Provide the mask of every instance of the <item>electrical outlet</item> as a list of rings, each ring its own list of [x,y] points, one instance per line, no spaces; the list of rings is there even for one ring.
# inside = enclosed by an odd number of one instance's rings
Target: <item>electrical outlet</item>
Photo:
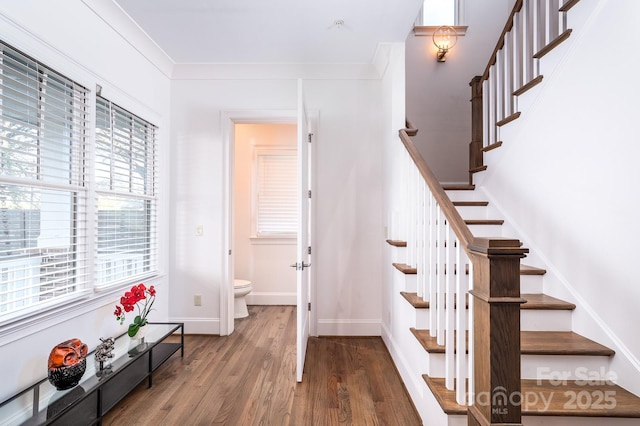
[[[203,225],[199,224],[195,226],[195,235],[198,236],[202,236],[203,234]]]
[[[194,295],[194,306],[201,306],[202,304],[202,300],[201,295]]]

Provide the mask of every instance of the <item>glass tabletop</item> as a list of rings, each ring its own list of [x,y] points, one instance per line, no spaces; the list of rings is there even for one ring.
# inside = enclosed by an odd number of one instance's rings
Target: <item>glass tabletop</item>
[[[95,361],[94,352],[89,353],[86,358],[86,370],[78,384],[70,389],[59,390],[46,378],[26,389],[10,399],[0,404],[0,426],[10,426],[26,424],[35,424],[52,417],[99,387],[117,372],[125,367],[183,326],[179,323],[148,323],[143,338],[130,338],[126,333],[115,339],[113,352],[114,357],[104,363],[101,371],[99,363]],[[43,372],[47,371],[45,364]]]

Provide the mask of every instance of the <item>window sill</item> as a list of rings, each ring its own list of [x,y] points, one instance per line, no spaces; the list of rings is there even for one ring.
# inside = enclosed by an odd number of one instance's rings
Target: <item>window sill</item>
[[[253,236],[249,238],[252,245],[297,245],[297,236],[273,235],[275,236]]]
[[[415,36],[433,36],[434,32],[440,27],[438,26],[414,26],[413,30]],[[464,36],[469,26],[453,26],[458,36]]]

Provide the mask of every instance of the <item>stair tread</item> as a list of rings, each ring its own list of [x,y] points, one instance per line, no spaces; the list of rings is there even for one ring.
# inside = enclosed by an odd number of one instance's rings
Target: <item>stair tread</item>
[[[543,294],[521,294],[521,297],[527,301],[527,302],[521,305],[521,309],[532,310],[574,310],[577,305]],[[400,293],[415,309],[428,309],[430,305],[428,301],[423,300],[416,292],[407,292],[401,291]]]
[[[442,186],[445,191],[450,191],[469,190],[473,190],[475,189],[475,185],[471,184],[445,184]]]
[[[505,221],[501,219],[467,219],[463,221],[466,223],[464,224],[471,225],[502,225]]]
[[[526,355],[579,355],[610,356],[616,354],[613,350],[571,331],[566,332],[550,331],[521,331],[521,354]],[[432,337],[427,330],[411,328],[411,332],[418,340],[426,351],[430,353],[445,353],[445,346],[437,343],[436,337]]]
[[[551,355],[599,355],[610,356],[616,354],[613,350],[574,332],[568,331],[521,331],[521,354]]]
[[[587,382],[569,381],[563,383],[551,382],[546,380],[526,379],[521,381],[521,391],[523,396],[522,416],[558,416],[640,418],[640,398],[618,385],[607,383],[596,384]],[[444,378],[435,378],[423,375],[424,380],[445,413],[450,414],[467,415],[467,406],[457,404],[455,397],[455,391],[446,389]]]
[[[397,247],[405,247],[407,246],[407,242],[406,241],[396,240],[387,239],[386,242],[391,245]]]
[[[540,268],[524,264],[520,264],[520,275],[545,275],[547,270]]]
[[[400,263],[392,263],[392,267],[393,266],[402,273],[410,275],[417,274],[417,269],[406,264]]]
[[[528,265],[520,264],[520,275],[542,275],[546,274],[546,270]],[[411,266],[403,263],[392,263],[392,267],[393,266],[400,271],[406,274],[417,274],[417,268]],[[468,275],[469,270],[468,263],[465,268]],[[403,241],[397,241],[395,242],[399,244]],[[399,247],[406,247],[406,241],[404,246]]]
[[[577,306],[572,303],[564,301],[542,293],[537,294],[521,294],[521,297],[527,301],[527,302],[521,305],[521,309],[536,310],[574,310]]]
[[[421,300],[423,299],[416,294],[418,293],[407,292],[401,291],[400,293],[414,308],[419,309],[428,309],[429,307],[429,302],[427,301]]]
[[[453,205],[457,207],[479,206],[481,207],[488,206],[489,202],[487,201],[452,201]]]

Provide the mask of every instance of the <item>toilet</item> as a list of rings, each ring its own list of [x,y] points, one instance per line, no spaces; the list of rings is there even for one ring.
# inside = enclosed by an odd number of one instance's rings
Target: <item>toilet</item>
[[[251,281],[239,279],[234,279],[234,318],[244,318],[248,316],[248,312],[246,303],[245,296],[251,292],[252,288]]]

